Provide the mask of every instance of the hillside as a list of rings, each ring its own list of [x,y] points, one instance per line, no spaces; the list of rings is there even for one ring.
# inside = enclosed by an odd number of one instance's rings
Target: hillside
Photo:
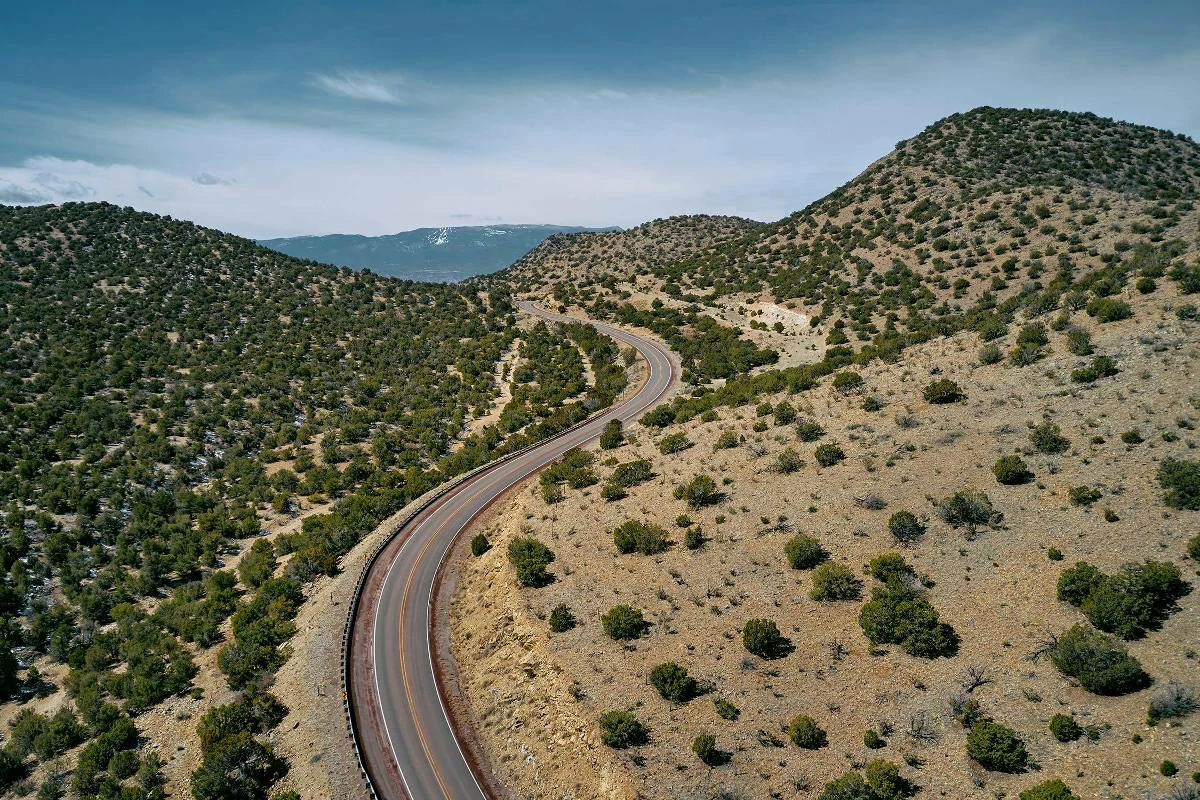
[[[1188,798],[1200,762],[1197,666],[1200,465],[1195,456],[1200,409],[1193,376],[1200,356],[1200,147],[1186,137],[1082,114],[983,108],[934,123],[826,198],[780,222],[750,228],[670,262],[644,262],[637,276],[592,250],[574,252],[588,264],[536,250],[510,273],[513,291],[658,332],[680,352],[690,386],[631,430],[547,473],[586,488],[526,487],[479,522],[493,549],[462,564],[451,616],[456,658],[488,758],[517,797],[694,798],[1102,797]],[[552,579],[540,588],[520,586],[505,555],[509,540],[533,537],[553,550]]]
[[[535,292],[560,282],[580,282],[586,284],[608,284],[616,280],[629,281],[654,272],[704,249],[712,247],[759,227],[760,223],[736,217],[692,215],[657,220],[622,231],[552,236],[499,275],[480,279],[485,285],[499,279],[517,290]]]
[[[543,274],[541,282],[522,277],[513,281],[514,290],[592,306],[599,297],[618,303],[656,297],[669,303],[703,303],[716,318],[744,329],[760,345],[782,351],[787,340],[753,328],[770,328],[784,307],[797,319],[817,321],[818,350],[829,337],[885,347],[931,335],[974,307],[1000,306],[1018,296],[1044,290],[1062,276],[1099,268],[1139,243],[1154,244],[1177,238],[1192,242],[1200,232],[1196,203],[1200,188],[1200,149],[1185,137],[1084,114],[981,108],[937,122],[828,196],[779,222],[758,226],[674,261],[651,263],[635,287],[621,271],[619,258],[600,266],[565,268],[553,257],[534,265],[527,257],[522,275]]]
[[[551,225],[492,225],[417,229],[389,235],[371,236],[339,234],[259,240],[260,245],[295,257],[341,266],[370,270],[378,274],[425,281],[455,282],[472,276],[504,269],[525,255],[548,237],[575,233],[614,230]]]
[[[0,386],[0,723],[0,792],[69,789],[72,797],[181,798],[266,797],[271,785],[331,789],[355,770],[339,703],[320,688],[335,682],[339,661],[323,634],[341,629],[342,606],[305,600],[350,594],[355,573],[342,574],[342,559],[361,559],[366,548],[354,548],[382,522],[444,479],[563,427],[612,400],[627,381],[614,346],[587,327],[518,326],[508,294],[397,280],[293,259],[219,231],[101,203],[0,209],[0,346],[5,365]],[[325,735],[319,767],[308,750],[315,730]],[[324,714],[318,728],[300,724]]]

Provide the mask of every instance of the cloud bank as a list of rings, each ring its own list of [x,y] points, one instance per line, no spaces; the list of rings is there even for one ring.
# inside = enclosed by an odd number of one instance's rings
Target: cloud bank
[[[58,147],[0,167],[0,203],[35,203],[101,198],[256,237],[347,232],[378,234],[418,227],[437,227],[470,218],[516,222],[624,226],[679,213],[728,213],[766,220],[780,218],[825,194],[935,119],[979,105],[1052,107],[1088,111],[1196,135],[1200,132],[1200,104],[1191,81],[1200,71],[1200,48],[1139,59],[1066,50],[1055,30],[1042,30],[988,43],[917,44],[869,56],[852,50],[830,56],[821,68],[767,67],[748,74],[709,76],[701,85],[672,89],[530,80],[494,85],[441,85],[388,73],[350,70],[296,74],[292,96],[250,98],[171,112],[125,106],[25,110],[24,122]]]

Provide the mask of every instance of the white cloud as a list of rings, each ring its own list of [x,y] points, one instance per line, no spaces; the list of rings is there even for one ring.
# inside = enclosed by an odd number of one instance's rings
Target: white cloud
[[[350,99],[387,104],[399,104],[403,99],[399,93],[400,86],[404,83],[403,78],[399,75],[356,71],[344,71],[340,70],[332,74],[313,74],[312,81],[315,86],[332,95]]]
[[[708,212],[776,220],[828,192],[905,138],[946,114],[985,104],[1079,109],[1190,133],[1200,133],[1200,112],[1189,79],[1200,72],[1200,51],[1132,62],[1099,61],[1062,52],[1052,32],[983,45],[977,42],[833,57],[820,72],[777,71],[726,79],[692,90],[621,91],[621,98],[591,86],[444,87],[408,82],[403,91],[444,100],[433,115],[399,102],[402,82],[394,76],[344,72],[331,76],[330,92],[374,103],[335,107],[312,122],[313,101],[303,109],[271,108],[272,120],[221,117],[211,112],[174,116],[122,108],[70,118],[65,111],[41,124],[62,140],[66,130],[99,153],[89,162],[37,157],[0,170],[0,203],[77,199],[82,192],[254,237],[341,232],[377,234],[450,224],[469,208],[476,220],[626,226],[669,214]]]

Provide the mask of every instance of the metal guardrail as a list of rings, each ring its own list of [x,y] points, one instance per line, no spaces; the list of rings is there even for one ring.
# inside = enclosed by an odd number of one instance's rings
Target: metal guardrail
[[[383,551],[420,514],[464,483],[498,466],[516,459],[533,450],[590,424],[613,409],[611,405],[593,413],[583,420],[551,436],[525,446],[458,476],[443,485],[433,489],[389,532],[385,535],[364,564],[357,579],[344,627],[342,643],[341,677],[343,708],[346,718],[347,728],[366,790],[371,798],[379,799],[366,768],[358,739],[358,732],[350,706],[349,667],[351,632],[356,619],[365,582],[368,574],[375,565]]]

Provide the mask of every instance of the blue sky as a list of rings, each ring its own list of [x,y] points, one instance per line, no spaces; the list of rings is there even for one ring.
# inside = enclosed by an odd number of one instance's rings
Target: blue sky
[[[0,43],[0,203],[106,199],[257,237],[334,232],[386,233],[413,227],[496,222],[626,225],[677,213],[727,213],[776,219],[823,195],[935,119],[982,104],[1080,109],[1200,136],[1200,3],[1104,3],[662,2],[313,2],[309,1],[181,4],[116,0],[107,4],[66,0],[55,3],[12,3],[5,8]]]

